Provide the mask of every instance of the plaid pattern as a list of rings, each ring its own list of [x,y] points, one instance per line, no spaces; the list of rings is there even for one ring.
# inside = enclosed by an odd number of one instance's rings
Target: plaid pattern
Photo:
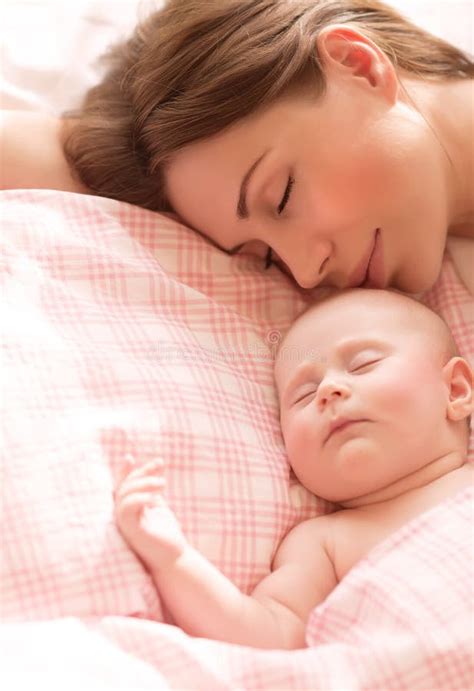
[[[470,499],[462,495],[406,529],[376,550],[352,572],[309,621],[307,642],[316,649],[281,655],[192,639],[164,624],[159,599],[145,570],[119,537],[113,521],[113,490],[128,453],[140,464],[159,454],[165,459],[169,501],[191,542],[247,593],[269,572],[272,556],[283,535],[297,522],[331,508],[305,491],[289,472],[280,432],[272,372],[272,351],[282,334],[310,299],[275,268],[265,273],[255,257],[227,257],[170,216],[160,215],[109,200],[57,192],[25,191],[2,192],[2,414],[4,460],[1,467],[2,533],[0,612],[9,665],[15,658],[15,640],[22,640],[22,652],[46,637],[50,646],[69,640],[88,651],[92,681],[99,649],[105,659],[115,660],[104,679],[113,689],[133,671],[137,683],[122,688],[268,688],[295,689],[384,688],[467,689],[472,682],[470,591],[471,560],[444,556],[469,553]],[[423,299],[448,320],[462,353],[473,359],[473,304],[446,254],[441,278]],[[398,570],[417,573],[415,594],[410,595],[410,582],[397,578]]]

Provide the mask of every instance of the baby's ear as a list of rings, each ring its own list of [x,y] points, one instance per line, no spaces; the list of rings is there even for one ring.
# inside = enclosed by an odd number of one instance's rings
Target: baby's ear
[[[448,419],[455,421],[461,420],[469,416],[473,411],[473,388],[474,382],[472,369],[468,362],[463,358],[456,356],[450,359],[443,369],[443,377],[446,383],[449,394],[447,409],[447,413]]]

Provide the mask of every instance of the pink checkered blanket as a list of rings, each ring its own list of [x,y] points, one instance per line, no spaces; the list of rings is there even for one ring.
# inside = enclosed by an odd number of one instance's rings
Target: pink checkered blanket
[[[1,466],[0,665],[9,690],[37,687],[39,678],[47,689],[301,689],[422,689],[467,690],[473,687],[472,491],[464,491],[403,527],[360,562],[309,619],[305,651],[262,651],[189,637],[171,623],[145,570],[119,536],[113,520],[113,490],[128,453],[140,464],[159,454],[165,460],[169,501],[191,542],[247,593],[269,572],[272,557],[282,536],[300,520],[326,512],[331,507],[302,488],[289,470],[281,437],[272,374],[272,350],[287,327],[310,299],[274,267],[267,273],[253,256],[228,257],[170,217],[101,198],[48,191],[1,192],[2,462]],[[424,300],[447,319],[462,353],[473,360],[473,303],[446,253],[441,276]]]

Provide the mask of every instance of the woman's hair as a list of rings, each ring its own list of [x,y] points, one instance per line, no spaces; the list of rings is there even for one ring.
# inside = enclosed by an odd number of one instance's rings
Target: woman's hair
[[[393,9],[376,0],[168,0],[163,7],[138,24],[130,39],[112,47],[103,57],[107,70],[101,82],[87,93],[81,109],[63,114],[70,121],[63,142],[67,160],[73,171],[85,185],[97,194],[129,202],[155,211],[173,211],[166,198],[164,171],[174,154],[191,143],[214,135],[254,112],[304,88],[316,98],[324,95],[326,83],[315,39],[324,27],[333,23],[351,24],[383,50],[396,68],[428,80],[473,78],[474,61],[459,49],[417,27]]]

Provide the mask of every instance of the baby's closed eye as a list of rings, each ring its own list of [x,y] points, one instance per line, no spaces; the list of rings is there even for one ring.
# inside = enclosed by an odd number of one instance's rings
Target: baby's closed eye
[[[319,384],[315,383],[309,388],[307,387],[300,391],[296,393],[293,401],[293,405],[295,405],[304,402],[308,402],[317,392]]]
[[[359,364],[355,367],[351,367],[351,373],[354,373],[361,372],[369,368],[375,366],[379,361],[380,363],[380,358],[378,359],[372,359],[361,364]]]
[[[383,359],[381,353],[376,351],[370,350],[365,350],[358,353],[349,361],[348,370],[350,373],[357,372],[365,370],[364,369],[375,365]]]

